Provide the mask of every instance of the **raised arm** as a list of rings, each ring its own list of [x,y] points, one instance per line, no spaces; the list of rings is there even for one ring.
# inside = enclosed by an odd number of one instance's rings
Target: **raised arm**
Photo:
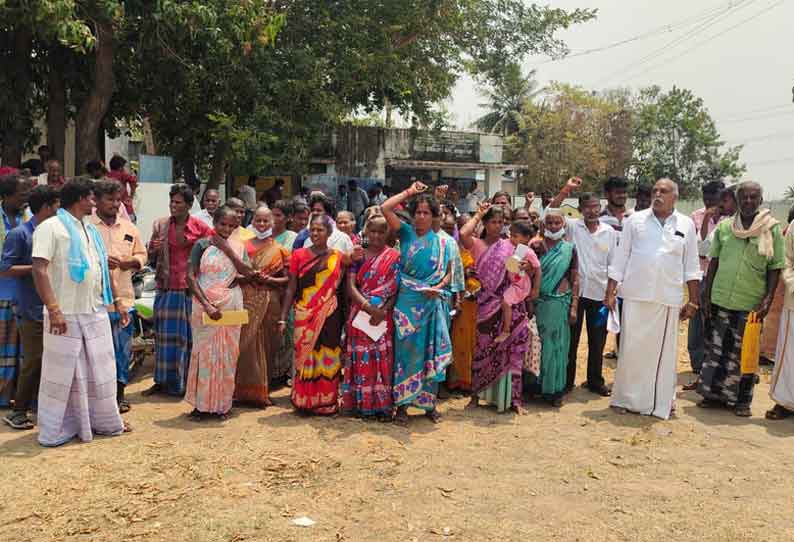
[[[566,183],[555,198],[553,198],[549,204],[548,208],[559,208],[563,203],[566,198],[570,197],[571,193],[581,187],[582,183],[582,179],[577,177],[571,177]]]
[[[461,229],[459,233],[462,245],[468,250],[470,250],[473,244],[473,235],[478,224],[491,206],[491,202],[481,202],[478,206],[478,210]]]
[[[409,198],[414,196],[427,190],[427,186],[423,183],[416,181],[409,188],[387,199],[381,206],[382,213],[388,224],[390,229],[395,232],[399,230],[401,225],[401,221],[394,211],[394,208]]]

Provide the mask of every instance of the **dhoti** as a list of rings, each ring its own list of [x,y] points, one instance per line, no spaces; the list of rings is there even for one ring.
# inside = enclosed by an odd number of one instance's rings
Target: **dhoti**
[[[116,401],[116,369],[112,333],[107,312],[103,309],[97,313],[65,316],[68,331],[62,335],[51,335],[48,315],[44,316],[43,352],[38,414],[39,442],[45,446],[58,446],[78,437],[83,441],[92,441],[93,434],[116,435],[122,433],[124,428]]]
[[[776,353],[775,357],[776,361],[770,385],[770,396],[774,402],[787,409],[794,410],[794,311],[785,308],[781,313],[780,324],[777,339]]]
[[[619,356],[611,400],[612,406],[624,408],[632,412],[668,419],[674,403],[677,378],[676,365],[679,309],[655,303],[624,300],[619,350]]]

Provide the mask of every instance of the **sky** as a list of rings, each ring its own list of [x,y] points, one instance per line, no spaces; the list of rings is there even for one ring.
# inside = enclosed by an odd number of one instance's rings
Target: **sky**
[[[676,86],[689,89],[703,99],[724,141],[729,144],[746,144],[740,157],[747,166],[745,178],[759,181],[764,186],[766,200],[781,196],[786,188],[794,184],[794,104],[791,99],[794,81],[794,0],[559,0],[547,2],[551,6],[565,9],[598,8],[596,20],[574,26],[558,34],[573,53],[609,46],[625,40],[637,39],[602,51],[550,62],[548,57],[529,57],[522,63],[526,71],[536,67],[539,82],[561,81],[593,89],[630,86],[636,88],[655,84],[667,89]],[[457,84],[448,107],[459,127],[466,127],[483,114],[477,84],[465,77]]]

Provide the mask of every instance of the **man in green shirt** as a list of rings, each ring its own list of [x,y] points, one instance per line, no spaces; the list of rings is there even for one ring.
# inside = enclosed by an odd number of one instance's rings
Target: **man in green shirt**
[[[759,209],[764,197],[761,186],[753,182],[740,183],[736,193],[740,210],[735,216],[720,223],[715,230],[710,252],[711,259],[706,277],[703,313],[710,325],[709,341],[706,347],[706,356],[701,370],[698,391],[704,398],[698,405],[704,408],[733,407],[737,416],[747,417],[751,415],[750,407],[756,378],[756,374],[741,374],[741,348],[746,321],[750,312],[755,312],[761,321],[767,315],[777,286],[781,270],[785,265],[783,239],[779,225],[768,209]]]

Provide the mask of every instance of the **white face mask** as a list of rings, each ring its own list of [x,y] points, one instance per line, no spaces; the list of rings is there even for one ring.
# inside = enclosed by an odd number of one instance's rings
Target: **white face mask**
[[[258,240],[264,240],[272,236],[272,228],[270,228],[263,232],[259,232],[261,231],[254,229],[254,232]]]
[[[544,232],[544,236],[549,239],[552,240],[558,240],[562,239],[565,235],[565,230],[566,229],[562,228],[556,232],[552,232],[549,230],[545,230]]]

